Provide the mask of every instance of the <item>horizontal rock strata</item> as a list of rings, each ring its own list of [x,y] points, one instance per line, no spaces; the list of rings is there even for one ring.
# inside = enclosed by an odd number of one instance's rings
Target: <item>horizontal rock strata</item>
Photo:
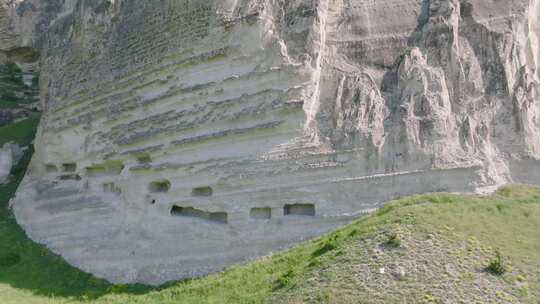
[[[537,93],[538,85],[538,45],[540,1],[450,0],[343,1],[203,0],[151,0],[73,1],[41,7],[35,25],[46,30],[32,33],[33,46],[40,50],[40,88],[44,113],[36,140],[36,155],[13,204],[16,217],[31,238],[48,246],[73,265],[116,283],[139,282],[154,284],[211,273],[231,264],[262,256],[328,231],[399,196],[432,191],[468,191],[509,182],[539,182],[537,159],[540,147]]]

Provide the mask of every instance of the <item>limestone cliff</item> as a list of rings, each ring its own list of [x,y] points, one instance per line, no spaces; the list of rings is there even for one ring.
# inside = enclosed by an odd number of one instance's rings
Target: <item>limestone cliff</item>
[[[26,0],[10,3],[15,11],[34,2],[33,31],[17,32],[41,53],[41,98],[44,111],[31,167],[13,202],[15,215],[30,237],[62,255],[69,263],[114,282],[143,282],[152,284],[205,274],[237,262],[257,257],[323,233],[397,196],[432,191],[468,191],[509,182],[539,182],[538,159],[540,151],[538,88],[540,0],[405,0],[383,1],[343,0],[144,0],[48,1]],[[11,33],[3,24],[13,22],[0,11],[1,33]]]

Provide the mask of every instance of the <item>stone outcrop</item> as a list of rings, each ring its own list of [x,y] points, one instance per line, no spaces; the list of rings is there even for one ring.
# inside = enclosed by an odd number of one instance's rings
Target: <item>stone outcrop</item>
[[[0,184],[6,183],[9,179],[11,172],[12,168],[17,165],[23,156],[24,152],[27,148],[18,146],[20,145],[10,142],[4,144],[0,150]]]
[[[206,274],[238,262],[259,257],[332,229],[399,196],[430,191],[471,191],[508,182],[539,182],[538,159],[540,151],[538,89],[538,47],[540,0],[398,0],[394,1],[294,0],[160,0],[70,1],[36,5],[35,29],[28,38],[40,53],[40,88],[44,113],[35,144],[36,154],[12,205],[18,221],[32,239],[44,244],[77,267],[114,282],[142,282],[154,284]],[[14,3],[15,9],[36,1]]]
[[[11,169],[13,165],[13,153],[10,145],[6,143],[0,150],[0,184],[2,184],[9,180],[7,179],[9,178]]]
[[[0,3],[0,63],[16,61],[25,61],[33,62],[38,55],[35,46],[34,40],[40,30],[38,26],[40,18],[40,12],[42,8],[39,0],[2,0]]]

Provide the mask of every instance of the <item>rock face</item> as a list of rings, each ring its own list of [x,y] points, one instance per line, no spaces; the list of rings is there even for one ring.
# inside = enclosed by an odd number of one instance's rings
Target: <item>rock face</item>
[[[34,39],[40,30],[38,26],[40,18],[41,0],[0,0],[0,63],[8,61],[26,61],[36,57]]]
[[[9,142],[4,144],[0,150],[0,184],[6,183],[9,179],[12,168],[17,165],[20,160],[23,156],[23,154],[26,149],[26,147],[23,148],[13,142]]]
[[[8,180],[12,166],[13,166],[13,154],[11,146],[9,144],[5,144],[0,150],[0,184],[4,183]]]
[[[32,239],[44,244],[74,265],[113,282],[141,282],[153,284],[206,274],[232,264],[258,257],[322,233],[399,196],[430,191],[468,191],[509,182],[539,182],[538,158],[540,152],[538,86],[540,0],[398,0],[394,1],[294,0],[139,0],[49,1],[48,9],[39,6],[31,41],[41,54],[40,90],[44,113],[36,141],[36,155],[13,204],[16,218]],[[16,8],[36,1],[21,1]]]

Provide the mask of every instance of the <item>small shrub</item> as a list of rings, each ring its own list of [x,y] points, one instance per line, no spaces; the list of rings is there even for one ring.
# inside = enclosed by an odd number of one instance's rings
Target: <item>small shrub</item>
[[[15,63],[11,62],[9,63],[7,63],[6,66],[9,74],[17,74],[22,72],[22,71]]]
[[[32,87],[37,88],[39,88],[39,75],[34,75],[34,77],[32,79]]]
[[[331,237],[325,241],[324,242],[321,246],[312,253],[312,257],[318,257],[324,254],[337,248],[337,243],[338,235],[334,235],[336,236]]]
[[[117,294],[124,293],[128,290],[127,285],[120,284],[118,285],[113,285],[107,288],[107,292],[110,293]]]
[[[358,230],[357,229],[353,229],[348,235],[349,237],[353,237],[359,234]]]
[[[313,258],[308,265],[308,267],[312,268],[321,266],[322,263],[321,263],[320,259],[316,258]]]
[[[274,290],[275,291],[284,288],[288,286],[293,286],[293,283],[295,274],[293,270],[289,269],[286,273],[279,277],[278,278],[274,283],[273,291]]]
[[[389,235],[387,240],[385,243],[386,246],[393,248],[397,248],[401,246],[401,241],[399,237],[396,233],[393,233]]]
[[[504,259],[500,252],[498,251],[497,251],[494,259],[490,261],[487,267],[486,268],[487,271],[495,275],[503,275],[507,270]]]
[[[18,101],[19,98],[16,96],[14,92],[10,91],[5,91],[0,94],[0,99],[7,101],[14,102]]]
[[[7,67],[8,79],[14,83],[17,84],[23,84],[22,75],[21,77],[22,70],[14,63],[9,63],[5,66]]]
[[[0,267],[4,267],[7,268],[13,266],[17,264],[21,261],[21,257],[18,254],[11,252],[1,257],[0,258]]]

